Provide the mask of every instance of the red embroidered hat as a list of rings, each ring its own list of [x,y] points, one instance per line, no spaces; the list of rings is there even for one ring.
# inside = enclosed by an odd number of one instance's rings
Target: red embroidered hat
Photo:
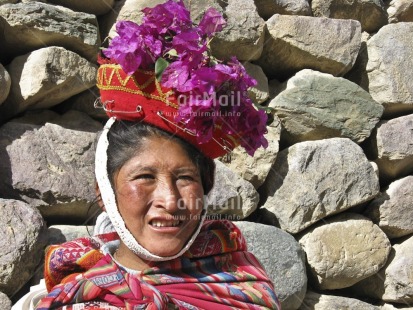
[[[206,155],[212,158],[216,158],[224,155],[229,152],[239,144],[239,137],[237,133],[231,135],[223,133],[218,123],[214,125],[213,135],[209,141],[202,143],[198,143],[196,132],[184,127],[186,123],[176,121],[179,111],[179,105],[177,96],[173,90],[163,87],[157,80],[153,71],[144,71],[138,70],[132,75],[127,75],[122,69],[120,65],[112,64],[102,64],[98,70],[97,85],[99,87],[101,96],[100,98],[102,106],[105,110],[108,116],[123,120],[134,121],[144,121],[184,139],[198,148]]]
[[[99,59],[100,66],[98,71],[97,84],[101,94],[100,103],[109,116],[122,120],[147,122],[186,140],[195,146],[208,156],[214,158],[224,155],[240,144],[251,156],[259,146],[267,147],[267,142],[265,138],[267,116],[263,110],[257,110],[248,96],[248,88],[257,83],[246,72],[241,63],[234,56],[227,62],[220,61],[211,55],[208,44],[214,34],[224,27],[225,21],[219,12],[212,8],[208,9],[200,23],[196,25],[191,21],[189,12],[181,1],[170,0],[153,8],[144,9],[143,22],[139,25],[130,21],[117,22],[117,36],[113,38],[108,48],[103,51],[104,56]]]

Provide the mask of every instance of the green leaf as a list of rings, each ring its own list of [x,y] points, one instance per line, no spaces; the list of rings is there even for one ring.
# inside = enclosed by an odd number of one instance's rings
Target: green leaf
[[[275,109],[271,107],[266,106],[262,106],[258,104],[253,103],[255,107],[259,110],[263,110],[267,113],[269,114],[273,114],[275,113]]]
[[[163,58],[161,57],[157,59],[155,63],[155,72],[156,78],[159,82],[165,69],[168,67],[169,63]]]
[[[172,57],[177,57],[178,55],[177,51],[174,49],[170,49],[172,50],[169,50],[166,54]]]

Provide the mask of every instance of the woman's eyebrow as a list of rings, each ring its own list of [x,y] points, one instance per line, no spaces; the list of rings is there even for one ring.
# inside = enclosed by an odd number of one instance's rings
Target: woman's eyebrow
[[[198,175],[199,175],[199,170],[195,167],[180,167],[173,170],[174,173],[192,173]]]
[[[135,163],[137,164],[132,164],[129,168],[130,173],[143,172],[149,172],[153,173],[157,172],[157,169],[149,165],[143,165],[139,163]]]

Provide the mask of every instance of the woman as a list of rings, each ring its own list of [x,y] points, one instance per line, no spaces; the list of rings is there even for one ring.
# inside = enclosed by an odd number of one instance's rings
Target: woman
[[[173,305],[186,309],[209,309],[213,307],[219,309],[276,309],[277,303],[271,282],[254,256],[246,250],[245,241],[237,228],[228,221],[206,221],[189,249],[177,258],[158,261],[157,257],[174,257],[185,248],[189,239],[196,234],[203,212],[203,197],[212,187],[214,163],[186,142],[149,125],[118,122],[112,126],[108,136],[108,171],[115,190],[119,212],[129,230],[138,243],[151,254],[137,254],[111,233],[91,238],[85,238],[49,248],[46,269],[46,282],[49,288],[59,282],[36,309],[49,309],[64,304],[75,303],[77,307],[62,309],[81,309],[79,303],[84,307],[99,307],[110,310],[109,305],[120,308],[140,305],[144,309],[167,309]],[[156,258],[147,259],[152,253]],[[168,157],[164,154],[167,149]]]
[[[119,37],[115,38],[105,53],[108,59],[101,59],[98,77],[102,105],[110,117],[98,142],[95,170],[101,206],[113,227],[111,231],[48,248],[46,256],[45,279],[49,294],[38,304],[37,309],[278,309],[279,305],[271,282],[257,259],[247,250],[245,241],[237,227],[229,221],[205,221],[206,211],[204,197],[212,189],[215,167],[213,158],[223,155],[240,143],[252,154],[258,146],[265,145],[265,114],[254,109],[245,91],[252,82],[244,69],[234,58],[228,63],[217,64],[206,51],[205,44],[213,33],[223,25],[222,18],[215,10],[209,10],[198,26],[193,24],[183,3],[171,0],[152,9],[146,9],[142,25],[124,22],[118,26]],[[209,95],[211,91],[221,98],[232,94],[235,88],[242,93],[231,106],[217,105]],[[191,96],[202,91],[208,93],[202,97]],[[179,104],[181,96],[187,100],[188,104]],[[155,72],[148,69],[155,66]]]

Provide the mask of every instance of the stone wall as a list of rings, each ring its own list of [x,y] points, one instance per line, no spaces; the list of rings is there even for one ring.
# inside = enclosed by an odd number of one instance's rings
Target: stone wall
[[[228,25],[211,43],[213,53],[222,59],[235,54],[260,83],[249,92],[256,103],[272,108],[273,120],[268,129],[269,148],[257,150],[253,159],[240,150],[234,150],[230,161],[217,162],[217,183],[209,198],[210,217],[236,219],[252,250],[262,262],[273,280],[284,309],[413,309],[413,2],[409,0],[382,1],[378,0],[270,0],[188,1],[193,18],[197,19],[207,7],[213,6],[225,14]],[[140,9],[164,1],[130,0],[40,0],[0,0],[0,228],[2,232],[0,260],[0,288],[3,307],[10,307],[8,297],[14,301],[40,278],[44,247],[49,243],[67,240],[88,234],[86,227],[96,212],[93,169],[94,146],[106,116],[92,105],[99,94],[94,86],[97,66],[96,57],[100,46],[105,44],[116,20],[129,19],[140,22]]]

